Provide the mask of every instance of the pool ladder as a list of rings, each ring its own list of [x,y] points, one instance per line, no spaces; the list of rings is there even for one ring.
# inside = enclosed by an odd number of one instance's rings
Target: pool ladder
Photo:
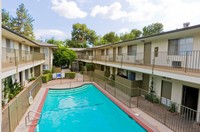
[[[29,111],[26,117],[25,118],[25,125],[28,126],[34,126],[38,124],[38,120],[40,119],[41,115],[41,113],[33,111]],[[28,122],[36,120],[36,123],[34,124],[28,124]]]

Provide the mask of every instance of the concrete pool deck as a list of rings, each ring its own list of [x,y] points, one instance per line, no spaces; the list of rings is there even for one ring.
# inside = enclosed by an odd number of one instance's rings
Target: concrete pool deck
[[[54,80],[42,85],[42,86],[40,89],[33,102],[27,110],[27,111],[24,115],[19,124],[15,130],[15,132],[28,132],[30,128],[25,125],[25,118],[29,111],[37,111],[41,101],[43,98],[45,92],[47,88],[66,88],[75,87],[91,82],[83,82],[81,79],[81,75],[79,74],[77,78],[72,80],[68,79],[64,79]],[[127,107],[125,108],[131,110],[132,114],[133,114],[140,120],[144,123],[148,125],[153,131],[158,132],[173,132],[173,131],[164,125],[148,115],[139,109],[137,108],[129,108],[125,105],[122,103],[119,104],[124,106],[122,107]],[[32,122],[28,122],[29,126]],[[106,90],[107,94],[109,94]]]

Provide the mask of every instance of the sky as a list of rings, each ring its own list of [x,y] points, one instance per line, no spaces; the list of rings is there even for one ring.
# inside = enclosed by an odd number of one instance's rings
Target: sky
[[[78,23],[86,24],[88,28],[96,31],[96,34],[102,36],[107,33],[111,31],[118,33],[124,33],[129,32],[133,29],[137,29],[142,30],[143,27],[156,22],[161,22],[164,26],[164,31],[174,30],[183,27],[183,23],[190,22],[190,26],[200,24],[200,15],[199,10],[200,4],[200,0],[2,0],[2,8],[6,9],[12,16],[16,17],[16,10],[21,3],[24,3],[30,14],[35,20],[33,23],[34,29],[34,33],[37,39],[43,40],[52,38],[53,37],[58,40],[63,40],[71,38],[72,25]]]

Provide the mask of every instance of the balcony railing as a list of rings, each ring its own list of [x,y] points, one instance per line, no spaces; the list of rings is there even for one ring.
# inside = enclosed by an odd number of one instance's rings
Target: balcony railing
[[[32,63],[36,61],[44,60],[45,58],[44,54],[42,53],[35,52],[22,50],[16,49],[2,48],[2,69],[5,69],[13,67],[18,67],[20,65],[25,64]]]
[[[184,52],[159,52],[155,53],[153,52],[149,54],[145,54],[144,52],[139,52],[133,55],[127,55],[127,53],[119,54],[111,54],[105,55],[97,54],[92,56],[90,55],[84,55],[78,56],[78,59],[85,60],[93,61],[97,61],[114,62],[122,64],[120,65],[127,64],[133,64],[137,65],[138,64],[140,65],[153,66],[153,65],[158,68],[176,68],[176,70],[181,70],[185,72],[200,72],[200,51],[188,51]]]

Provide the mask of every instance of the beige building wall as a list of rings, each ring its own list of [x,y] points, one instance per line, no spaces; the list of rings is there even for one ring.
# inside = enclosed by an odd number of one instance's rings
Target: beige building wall
[[[45,54],[45,61],[43,65],[47,65],[48,69],[47,67],[47,70],[52,70],[53,64],[53,50],[49,47],[45,47],[47,46],[43,47],[45,46],[41,47],[40,46],[40,51],[41,53],[45,53],[44,49],[45,50],[48,52],[46,56]]]
[[[0,91],[2,91],[2,78],[1,77],[2,77],[1,74],[2,73],[2,63],[0,63]],[[2,105],[0,105],[0,126],[2,126]],[[2,58],[2,43],[0,43],[0,62],[2,62],[1,58]],[[0,42],[2,42],[2,31],[0,31]],[[0,92],[0,101],[2,101],[2,92]],[[1,5],[1,4],[0,4]],[[0,7],[1,7],[1,6]],[[1,13],[0,13],[1,14]],[[1,15],[0,16],[1,16]],[[1,131],[1,130],[0,131]]]

